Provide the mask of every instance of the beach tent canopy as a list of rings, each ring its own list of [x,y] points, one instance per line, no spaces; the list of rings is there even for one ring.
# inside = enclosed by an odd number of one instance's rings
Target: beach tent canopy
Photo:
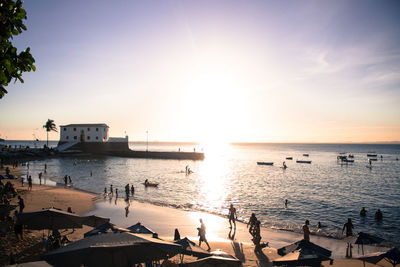
[[[384,242],[385,242],[385,240],[381,238],[367,233],[361,232],[360,231],[357,235],[353,236],[346,237],[344,240],[349,243],[353,243],[359,245],[361,245],[362,250],[362,254],[364,254],[364,245],[369,245],[380,244]]]
[[[108,218],[98,216],[94,215],[89,215],[91,216],[86,216],[82,217],[83,219],[82,223],[85,225],[93,227],[98,227],[105,224],[105,223],[109,223],[110,219]]]
[[[367,245],[376,244],[383,243],[381,242],[385,241],[385,240],[379,237],[377,237],[367,233],[360,232],[356,237],[356,239],[354,243],[357,244]]]
[[[314,254],[310,252],[303,249],[300,249],[289,253],[284,256],[273,261],[273,264],[277,266],[283,265],[284,266],[320,266],[321,262],[325,260],[329,260],[331,259],[320,255],[316,253]]]
[[[33,261],[35,262],[19,263],[15,265],[10,265],[8,266],[19,267],[51,267],[53,266],[44,261]]]
[[[85,238],[89,236],[93,236],[95,235],[107,233],[111,232],[115,233],[130,232],[127,229],[119,227],[111,223],[107,222],[102,225],[101,225],[94,229],[85,233],[84,236]]]
[[[303,239],[292,244],[278,249],[278,255],[284,256],[273,261],[273,265],[286,265],[291,266],[306,265],[318,265],[322,261],[326,260],[330,260],[331,251]]]
[[[25,225],[29,229],[34,230],[53,229],[65,229],[82,228],[82,217],[77,215],[56,209],[51,208],[49,209],[44,209],[39,211],[18,213],[18,217],[21,223]]]
[[[241,261],[236,258],[232,256],[231,257],[231,258],[213,255],[208,257],[197,260],[193,262],[187,263],[187,266],[192,267],[232,267],[241,266]]]
[[[371,263],[376,264],[379,262],[383,259],[384,259],[393,265],[393,267],[400,263],[400,252],[399,248],[394,247],[385,252],[380,252],[368,254],[358,258],[357,259]]]
[[[189,255],[200,258],[211,256],[211,255],[209,252],[195,244],[195,243],[191,241],[186,237],[173,242],[182,246],[181,254]]]
[[[138,223],[127,228],[131,233],[148,234],[154,234],[155,232],[143,225],[139,222]]]
[[[47,262],[57,267],[78,266],[108,266],[112,267],[125,266],[131,266],[134,264],[164,259],[168,257],[172,257],[180,252],[181,246],[173,243],[149,237],[140,236],[130,233],[122,232],[124,233],[109,233],[92,236],[85,238],[58,249],[50,252],[42,256]]]

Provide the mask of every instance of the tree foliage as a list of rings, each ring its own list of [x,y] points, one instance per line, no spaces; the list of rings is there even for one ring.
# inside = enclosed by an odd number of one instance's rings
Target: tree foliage
[[[6,87],[14,78],[14,83],[18,80],[22,83],[24,82],[22,78],[22,73],[36,70],[34,63],[35,61],[33,57],[30,53],[30,48],[28,47],[23,51],[18,54],[17,52],[17,48],[13,46],[12,42],[13,36],[16,36],[26,30],[26,26],[23,24],[23,20],[26,19],[26,12],[22,7],[22,0],[1,0],[0,3],[0,100],[7,92]]]
[[[48,119],[45,124],[44,126],[43,124],[43,128],[45,128],[47,133],[47,148],[48,146],[48,135],[50,131],[54,131],[57,132],[56,123],[55,125],[54,120]]]
[[[44,126],[43,124],[43,128],[45,128],[47,132],[53,131],[57,132],[56,123],[55,125],[54,120],[48,119],[45,124]]]

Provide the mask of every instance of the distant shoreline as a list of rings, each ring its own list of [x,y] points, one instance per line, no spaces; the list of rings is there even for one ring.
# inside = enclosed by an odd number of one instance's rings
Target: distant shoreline
[[[368,141],[364,142],[349,141],[345,142],[229,142],[226,144],[237,145],[261,145],[266,144],[283,145],[287,144],[288,145],[318,145],[316,144],[325,145],[400,145],[400,141],[382,141],[370,142]],[[150,142],[137,140],[135,141],[130,141],[127,143],[146,144],[164,144],[168,145],[169,144],[174,145],[172,144],[189,145],[198,145],[202,144],[201,142],[189,141],[148,141]],[[10,142],[35,142],[46,143],[45,140],[38,141],[28,140],[13,140],[9,139],[4,141],[5,143]],[[59,142],[59,140],[49,140],[50,143]]]

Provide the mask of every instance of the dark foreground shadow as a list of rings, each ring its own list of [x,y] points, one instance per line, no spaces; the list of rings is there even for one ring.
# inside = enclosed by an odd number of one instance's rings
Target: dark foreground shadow
[[[232,241],[231,244],[236,257],[242,262],[242,264],[246,262],[246,259],[243,251],[243,247],[242,243],[238,243],[237,241]]]
[[[262,250],[254,250],[254,252],[258,259],[257,264],[257,266],[267,267],[271,267],[273,266],[271,261],[269,259],[263,252]]]

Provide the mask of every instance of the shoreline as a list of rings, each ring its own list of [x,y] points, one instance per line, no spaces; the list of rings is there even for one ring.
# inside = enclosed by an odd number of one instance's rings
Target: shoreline
[[[217,216],[225,219],[226,215],[201,209],[197,209],[192,207],[185,207],[181,205],[167,204],[169,203],[139,199],[134,199],[139,203],[148,204],[153,205],[157,207],[162,207],[175,209],[180,211],[191,212],[196,212],[205,213]],[[51,179],[55,178],[50,176],[49,180],[55,184],[53,185],[47,185],[51,187],[55,187],[63,189],[67,189],[90,194],[94,195],[96,200],[100,200],[104,198],[104,194],[102,192],[98,192],[73,186],[66,186],[62,183],[57,182]],[[310,227],[311,232],[310,233],[311,236],[320,237],[326,238],[338,241],[343,241],[345,237],[335,235],[335,233],[324,232],[322,227],[322,231],[318,231],[317,227]],[[261,228],[268,230],[281,232],[286,233],[291,233],[299,235],[302,235],[302,231],[300,227],[298,228],[282,228],[270,225],[261,224]],[[386,239],[384,243],[392,244],[397,246],[399,243],[392,240]],[[241,218],[236,220],[237,221],[246,224],[246,221]],[[33,178],[33,184],[38,184],[34,182],[39,180],[37,178]],[[17,177],[21,178],[22,174]]]
[[[68,205],[72,205],[74,213],[85,215],[95,214],[111,218],[112,223],[124,227],[140,222],[159,233],[165,240],[172,240],[174,228],[178,228],[181,233],[181,237],[187,236],[193,241],[197,243],[197,227],[199,216],[203,217],[207,226],[207,234],[212,250],[220,249],[238,257],[243,262],[243,266],[271,266],[272,259],[279,258],[275,249],[300,239],[301,235],[291,232],[269,229],[262,227],[261,234],[263,241],[270,241],[270,246],[263,249],[261,253],[256,253],[245,224],[237,221],[237,228],[233,237],[226,236],[229,230],[226,218],[208,213],[196,211],[187,211],[170,207],[165,207],[134,200],[130,202],[130,210],[128,216],[124,216],[126,203],[123,199],[107,198],[98,193],[89,192],[76,188],[66,188],[59,184],[55,186],[33,184],[33,191],[27,191],[27,184],[20,186],[20,179],[15,179],[10,181],[15,184],[25,199],[25,211],[37,210],[41,208],[48,207],[55,203],[57,208],[66,209]],[[29,247],[20,248],[20,242],[15,240],[13,233],[9,234],[11,249],[18,257],[19,262],[39,260],[39,255],[44,252],[43,248],[29,252],[32,247],[40,248],[43,231],[33,231],[25,230],[26,239]],[[336,259],[333,266],[361,266],[362,262],[357,260],[341,259]],[[67,233],[70,240],[77,240],[83,238],[83,234],[93,228],[85,226],[81,229],[77,229],[74,233]],[[341,246],[345,243],[339,241],[333,248],[341,252]],[[319,237],[312,236],[311,241],[321,245]],[[21,177],[22,173],[17,174],[18,169],[11,169],[17,177]],[[8,257],[0,253],[2,262]],[[333,258],[342,252],[336,253],[333,249]],[[185,256],[185,260],[194,260],[194,258]],[[102,205],[108,205],[107,209],[101,208]],[[129,218],[124,222],[118,221],[125,218]],[[86,196],[81,200],[76,196]],[[332,239],[324,241],[330,243]],[[330,264],[325,261],[324,266]]]

